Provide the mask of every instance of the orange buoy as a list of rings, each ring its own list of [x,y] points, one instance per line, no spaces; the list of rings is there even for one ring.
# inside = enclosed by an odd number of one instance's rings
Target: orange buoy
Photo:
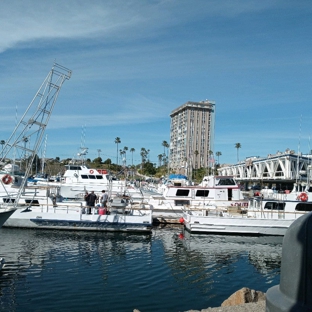
[[[179,220],[179,221],[182,225],[184,222],[184,220],[182,216]]]

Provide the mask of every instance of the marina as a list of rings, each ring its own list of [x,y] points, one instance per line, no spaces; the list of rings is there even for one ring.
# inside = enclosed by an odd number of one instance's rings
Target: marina
[[[136,308],[142,311],[183,311],[220,306],[223,301],[240,288],[247,287],[265,292],[270,287],[279,283],[282,245],[282,237],[239,237],[216,235],[194,235],[184,231],[180,225],[173,227],[154,227],[150,234],[59,231],[4,228],[0,229],[1,240],[0,245],[0,257],[5,256],[5,264],[0,275],[0,307],[5,311],[91,311],[132,311]]]
[[[138,1],[34,1],[29,5],[24,1],[2,1],[1,6],[1,55],[0,220],[0,312],[129,312],[162,312],[221,311],[275,312],[279,309],[293,311],[312,310],[311,282],[312,176],[312,158],[310,118],[311,106],[311,39],[312,7],[310,1]]]

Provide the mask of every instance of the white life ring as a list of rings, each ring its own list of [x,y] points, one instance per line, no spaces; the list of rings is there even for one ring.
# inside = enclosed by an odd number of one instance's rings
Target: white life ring
[[[93,174],[94,172],[95,171],[91,169],[89,172],[91,173],[89,174]]]

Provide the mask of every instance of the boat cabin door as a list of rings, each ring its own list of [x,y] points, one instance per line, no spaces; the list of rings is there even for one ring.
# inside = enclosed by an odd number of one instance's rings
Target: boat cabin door
[[[228,188],[228,200],[231,201],[232,199],[232,195],[233,197],[232,193],[232,189],[230,188]]]

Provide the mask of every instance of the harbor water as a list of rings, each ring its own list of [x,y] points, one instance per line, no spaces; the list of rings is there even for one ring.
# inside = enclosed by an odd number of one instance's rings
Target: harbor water
[[[132,311],[136,308],[142,312],[153,311],[184,311],[218,306],[233,293],[239,289],[245,287],[265,292],[274,285],[279,284],[282,243],[282,237],[254,237],[207,235],[195,235],[184,232],[180,226],[163,228],[155,227],[151,234],[78,232],[0,228],[0,257],[5,257],[5,265],[0,274],[0,307],[1,311],[111,311]]]

